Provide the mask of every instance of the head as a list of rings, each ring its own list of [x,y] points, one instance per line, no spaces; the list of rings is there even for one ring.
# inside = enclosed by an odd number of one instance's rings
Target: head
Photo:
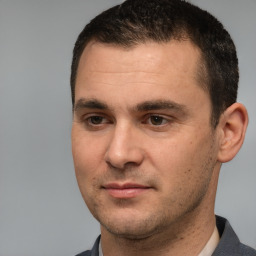
[[[73,105],[75,100],[75,89],[77,70],[80,58],[84,49],[90,41],[94,41],[106,44],[110,44],[126,48],[130,48],[146,42],[166,43],[172,40],[183,41],[189,41],[199,48],[201,56],[198,65],[197,75],[201,86],[209,93],[212,107],[211,125],[216,128],[221,113],[236,101],[239,76],[238,63],[235,46],[229,34],[217,19],[207,12],[187,2],[180,0],[129,0],[104,12],[95,18],[83,29],[78,38],[74,47],[71,74],[71,85],[72,99]]]
[[[238,78],[237,60],[234,46],[230,37],[219,22],[208,13],[183,1],[173,0],[129,0],[120,5],[108,10],[95,18],[80,34],[75,46],[72,66],[71,83],[74,115],[72,133],[72,147],[76,174],[80,190],[88,207],[106,232],[123,237],[135,239],[148,237],[166,230],[182,229],[181,223],[193,223],[198,219],[214,217],[214,203],[220,164],[233,158],[242,144],[247,122],[246,111],[242,105],[235,103]],[[188,226],[183,230],[189,230]]]

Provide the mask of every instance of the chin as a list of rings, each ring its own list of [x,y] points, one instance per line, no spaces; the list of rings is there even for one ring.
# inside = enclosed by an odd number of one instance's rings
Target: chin
[[[142,216],[138,217],[134,216],[125,216],[120,217],[108,219],[103,218],[104,222],[99,220],[103,228],[107,230],[110,233],[115,236],[132,240],[138,240],[147,238],[159,232],[163,229],[166,228],[167,222],[163,219],[159,220],[158,218],[154,218],[153,216],[146,216],[142,217]]]
[[[124,225],[120,226],[114,225],[109,225],[107,226],[103,224],[101,225],[110,233],[115,236],[120,237],[118,238],[123,238],[131,240],[137,240],[144,239],[154,234],[155,233],[153,229],[152,231],[152,227],[150,227],[150,230],[144,227],[146,226],[142,225],[138,226],[132,225],[134,226],[129,225],[129,226]]]

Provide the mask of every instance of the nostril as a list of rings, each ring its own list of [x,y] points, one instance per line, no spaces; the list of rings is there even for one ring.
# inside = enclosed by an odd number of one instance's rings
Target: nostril
[[[115,159],[115,161],[112,159],[113,160],[107,159],[105,160],[108,166],[112,169],[121,170],[125,168],[125,162],[117,161]]]
[[[106,161],[107,164],[109,169],[115,171],[121,172],[126,171],[131,171],[138,168],[141,165],[133,162],[128,162],[121,166],[120,164],[119,166],[115,165],[115,166],[110,163],[111,162]]]
[[[139,166],[142,162],[144,158],[142,151],[138,148],[130,148],[125,151],[122,155],[119,151],[119,153],[115,153],[110,151],[107,152],[105,156],[105,160],[108,165],[114,168],[121,169],[125,169],[132,166],[132,167]]]

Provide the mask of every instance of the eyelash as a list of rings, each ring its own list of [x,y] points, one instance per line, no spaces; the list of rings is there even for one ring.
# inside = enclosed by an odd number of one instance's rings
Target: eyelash
[[[103,125],[111,123],[107,118],[101,115],[99,115],[95,114],[85,118],[83,122],[84,122],[86,126],[92,128],[96,128],[96,129],[101,127]],[[101,121],[104,120],[104,122]],[[94,122],[95,121],[97,122],[94,123]],[[94,118],[94,120],[93,122],[93,120]],[[99,121],[101,122],[98,122]]]
[[[159,126],[163,126],[171,121],[166,118],[160,115],[152,114],[151,114],[146,117],[148,118],[146,118],[144,123],[146,123],[147,125],[147,123],[155,127]],[[163,123],[156,125],[158,124],[153,124],[154,121],[156,121],[156,122],[160,120],[161,122],[165,122]],[[153,122],[153,118],[155,119]]]
[[[171,122],[171,118],[169,116],[168,118],[164,116],[156,114],[147,114],[141,123],[144,125],[149,125],[155,129],[159,129],[166,126],[167,125]],[[114,122],[100,114],[99,115],[95,114],[85,118],[83,122],[84,122],[87,128],[94,130],[98,130],[102,128],[104,128],[102,127],[107,124],[111,124]],[[160,121],[160,124],[153,124],[154,120],[155,121],[157,122]],[[95,124],[94,120],[95,121],[97,122]],[[95,119],[96,117],[96,121]]]

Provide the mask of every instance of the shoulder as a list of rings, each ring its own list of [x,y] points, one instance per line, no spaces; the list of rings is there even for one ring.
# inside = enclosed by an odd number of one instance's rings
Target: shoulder
[[[76,255],[77,256],[91,256],[91,250],[86,250],[88,251],[85,251]]]
[[[99,247],[100,239],[101,235],[100,237],[99,235],[95,242],[91,250],[87,250],[83,252],[76,255],[77,256],[99,256]]]
[[[242,254],[242,255],[247,256],[256,256],[256,250],[255,250],[252,248],[248,246],[241,243],[240,244],[240,250]]]
[[[212,256],[229,256],[227,255],[234,256],[256,256],[256,250],[248,246],[241,243],[238,238],[230,224],[225,218],[218,216],[216,216],[216,224],[219,232],[220,238],[219,244],[218,245]]]

